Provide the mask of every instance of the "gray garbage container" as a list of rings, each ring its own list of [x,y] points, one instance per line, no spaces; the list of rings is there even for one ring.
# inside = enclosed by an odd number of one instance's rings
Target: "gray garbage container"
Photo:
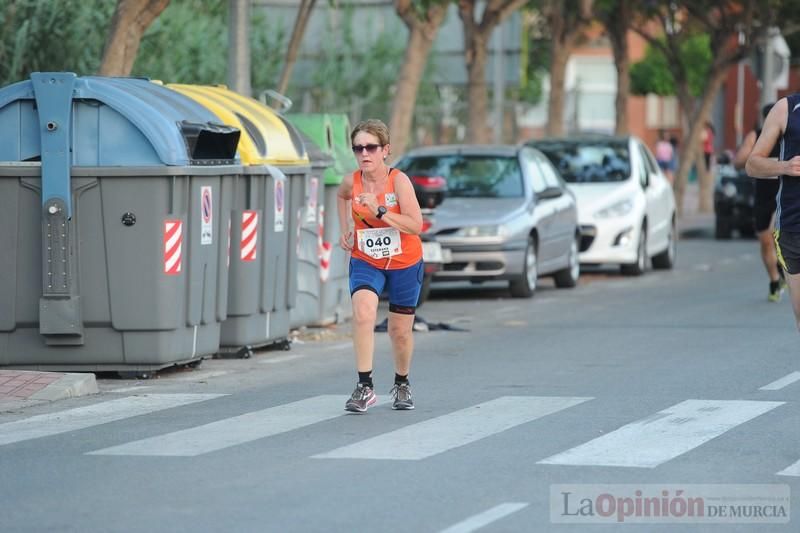
[[[321,268],[326,255],[323,239],[326,207],[324,176],[325,171],[334,164],[333,158],[324,152],[306,135],[301,130],[300,135],[306,148],[310,162],[310,173],[306,187],[305,202],[299,226],[296,305],[291,310],[291,326],[295,328],[319,324],[320,320],[324,273]],[[335,211],[335,203],[331,206]]]
[[[223,87],[175,84],[169,87],[193,99],[214,113],[222,123],[239,128],[242,132],[239,143],[240,157],[245,166],[242,178],[237,182],[234,194],[231,233],[231,254],[228,317],[223,323],[220,343],[222,353],[236,352],[241,356],[248,357],[254,347],[273,345],[289,348],[290,318],[297,301],[298,281],[298,263],[300,224],[307,216],[299,211],[304,207],[309,168],[309,162],[302,142],[294,128],[272,109],[255,100]]]
[[[324,188],[320,205],[325,207],[321,214],[321,225],[322,241],[320,253],[319,275],[321,284],[318,299],[318,315],[312,324],[323,325],[344,321],[351,316],[352,310],[349,292],[349,255],[339,245],[340,227],[337,210],[337,199],[338,187],[345,175],[357,169],[357,164],[351,149],[349,120],[345,114],[315,114],[292,114],[288,116],[292,123],[327,155],[333,160],[333,164],[326,166],[323,172]]]
[[[215,123],[215,117],[203,107],[168,88],[139,79],[77,77],[71,73],[34,73],[31,79],[0,89],[0,131],[4,132],[0,150],[0,231],[3,247],[0,263],[0,365],[38,369],[151,371],[179,363],[197,361],[218,351],[221,323],[226,317],[228,277],[228,232],[233,186],[243,168],[235,162],[239,130]]]

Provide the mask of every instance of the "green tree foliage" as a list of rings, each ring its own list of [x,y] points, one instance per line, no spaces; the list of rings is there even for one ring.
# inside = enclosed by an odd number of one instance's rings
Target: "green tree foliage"
[[[632,65],[630,74],[631,80],[631,89],[634,94],[642,95],[652,93],[663,96],[676,95],[675,81],[665,57],[661,51],[649,45],[644,59]],[[697,97],[703,94],[712,60],[709,35],[700,34],[687,39],[681,44],[680,53],[683,63],[687,68],[687,74],[691,95]]]
[[[356,41],[350,8],[346,8],[339,28],[329,28],[327,33],[339,42],[325,42],[316,54],[316,68],[313,74],[313,87],[311,91],[316,107],[335,112],[346,112],[353,116],[371,116],[388,121],[391,93],[403,56],[404,41],[395,38],[402,30],[397,22],[397,27],[388,27],[371,42],[365,42],[362,35]],[[422,88],[419,97],[422,105],[429,95],[428,88]]]
[[[115,0],[0,0],[0,86],[27,79],[33,71],[70,71],[82,74],[92,74],[99,66],[106,33],[97,29],[107,27],[115,6]]]
[[[227,77],[228,47],[227,0],[183,0],[169,5],[144,36],[132,74],[170,82],[197,84],[225,84]],[[253,11],[251,23],[251,52],[253,71],[253,86],[257,91],[272,87],[276,83],[283,57],[285,30],[277,21],[267,21],[262,10]]]
[[[93,75],[99,67],[108,26],[116,4],[116,0],[0,0],[0,86],[26,79],[35,71],[71,71],[81,75]],[[143,39],[132,75],[172,82],[203,84],[222,84],[226,82],[227,56],[227,0],[181,0],[172,2],[148,30]],[[286,35],[284,21],[268,20],[262,9],[253,13],[251,34],[252,44],[253,86],[260,90],[274,86],[278,78]]]
[[[552,48],[552,44],[550,39],[535,38],[523,39],[522,50],[524,64],[520,83],[519,96],[521,100],[531,105],[537,105],[541,100],[543,96],[543,88],[544,80],[549,71]]]

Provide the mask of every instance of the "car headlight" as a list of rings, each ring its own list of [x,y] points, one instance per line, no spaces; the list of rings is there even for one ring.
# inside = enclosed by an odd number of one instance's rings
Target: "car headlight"
[[[453,233],[454,236],[463,237],[507,237],[510,233],[506,225],[500,224],[498,225],[488,225],[464,227]]]
[[[736,185],[730,182],[726,182],[722,187],[722,191],[725,196],[730,198],[735,197],[737,193],[737,189]]]
[[[633,208],[634,202],[630,199],[626,199],[617,202],[607,207],[596,212],[594,216],[597,218],[604,218],[621,217],[630,213]]]

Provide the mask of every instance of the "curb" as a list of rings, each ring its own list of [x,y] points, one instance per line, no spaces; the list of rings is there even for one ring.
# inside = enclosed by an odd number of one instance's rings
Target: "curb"
[[[29,406],[71,398],[99,393],[95,375],[91,373],[59,373],[18,371],[17,374],[35,374],[41,376],[60,376],[45,386],[27,396],[0,395],[0,413],[18,410]]]
[[[66,373],[58,380],[30,396],[30,400],[53,401],[93,394],[97,394],[99,391],[94,374]]]

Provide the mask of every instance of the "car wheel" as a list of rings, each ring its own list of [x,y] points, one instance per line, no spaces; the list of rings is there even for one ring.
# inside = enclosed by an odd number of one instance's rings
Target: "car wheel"
[[[517,298],[528,298],[532,297],[535,291],[538,278],[538,263],[535,240],[529,236],[525,252],[523,268],[523,272],[516,278],[511,280],[509,285],[511,296]]]
[[[676,226],[675,221],[673,218],[668,237],[668,244],[666,249],[652,258],[652,264],[654,269],[669,269],[673,268],[677,254],[677,249]]]
[[[646,268],[647,255],[646,250],[646,226],[643,225],[640,232],[639,240],[637,246],[637,254],[636,261],[633,263],[621,265],[621,274],[628,276],[638,276],[644,273]]]
[[[732,230],[731,225],[729,221],[723,218],[717,217],[715,220],[715,239],[731,239]]]
[[[569,250],[568,265],[569,266],[555,273],[554,279],[556,286],[560,288],[571,288],[576,286],[580,275],[579,246],[580,237],[576,236],[573,240]]]

